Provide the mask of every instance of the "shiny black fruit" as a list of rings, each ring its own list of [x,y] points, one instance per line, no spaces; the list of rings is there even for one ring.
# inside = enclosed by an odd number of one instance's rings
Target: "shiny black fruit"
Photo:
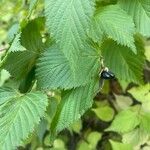
[[[107,80],[116,78],[115,77],[114,73],[110,72],[112,71],[107,71],[103,70],[100,76],[102,79],[106,79]]]

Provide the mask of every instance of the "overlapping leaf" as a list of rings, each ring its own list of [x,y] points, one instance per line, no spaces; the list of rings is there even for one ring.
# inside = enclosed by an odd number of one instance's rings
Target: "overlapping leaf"
[[[129,14],[132,16],[136,26],[138,32],[139,32],[145,36],[150,36],[150,1],[148,0],[119,0],[119,3],[122,8]]]
[[[147,133],[150,133],[150,128],[149,124],[150,120],[150,113],[145,113],[141,115],[141,119],[140,128]]]
[[[16,23],[12,25],[8,31],[7,36],[9,42],[11,42],[14,38],[16,34],[17,36],[17,34],[19,31],[19,25],[20,24]]]
[[[137,126],[141,123],[140,122],[138,115],[138,112],[135,112],[128,109],[128,110],[121,111],[119,114],[117,114],[111,125],[107,130],[110,131],[115,131],[121,133],[126,133],[131,131]]]
[[[32,12],[38,1],[39,0],[32,0],[30,1],[29,10],[29,16],[30,16]]]
[[[71,64],[67,59],[63,53],[63,52],[55,45],[51,47],[46,51],[44,53],[40,58],[38,63],[36,72],[38,81],[38,86],[43,89],[47,88],[51,89],[62,88],[67,89],[84,85],[91,80],[91,78],[97,74],[98,74],[99,64],[99,53],[96,49],[89,46],[90,45],[88,45],[84,47],[88,47],[82,51],[80,56],[76,65],[75,72],[73,68],[72,70]]]
[[[43,117],[48,102],[47,101],[47,97],[43,94],[40,92],[32,92],[25,95],[19,95],[15,97],[8,97],[9,101],[0,106],[0,148],[3,150],[7,150],[14,149],[21,144],[22,140],[24,140],[29,134],[29,133],[33,131],[35,124],[39,123],[41,117]]]
[[[146,102],[150,101],[150,84],[147,84],[139,87],[135,87],[129,90],[128,92],[131,94],[132,94],[133,97],[138,101],[142,102]]]
[[[18,33],[15,37],[9,49],[9,53],[10,52],[22,51],[26,50],[25,47],[24,47],[21,45],[20,40],[21,33]]]
[[[23,29],[20,37],[20,34],[17,35],[14,40],[11,47],[9,48],[14,52],[9,53],[6,59],[3,64],[3,68],[4,68],[9,71],[11,75],[18,79],[22,78],[26,75],[28,74],[31,69],[35,64],[35,61],[38,56],[42,50],[43,50],[44,46],[42,42],[42,38],[40,32],[42,25],[44,21],[43,18],[38,18],[28,23]],[[22,47],[22,46],[26,48],[26,50],[24,51],[20,51]],[[20,38],[20,40],[18,39]]]
[[[93,14],[94,8],[94,1],[92,0],[65,0],[45,0],[45,14],[47,21],[47,27],[48,27],[51,34],[55,39],[61,48],[68,60],[72,61],[74,64],[74,61],[78,59],[79,51],[82,46],[83,48],[83,42],[85,41],[86,37],[86,32],[89,25],[90,18]]]
[[[33,66],[35,62],[36,58],[38,54],[31,51],[32,52],[28,51],[22,51],[24,52],[19,52],[11,53],[9,54],[6,61],[3,66],[6,70],[8,70],[11,75],[15,78],[19,79],[23,77],[28,74],[31,69]]]
[[[149,138],[148,133],[143,131],[144,130],[140,128],[136,128],[136,129],[130,132],[123,135],[122,142],[124,143],[128,143],[129,145],[129,143],[135,146],[139,145],[143,145],[148,139]]]
[[[2,87],[0,89],[0,105],[7,101],[9,98],[16,97],[17,96],[17,92],[14,90],[10,88],[4,87],[6,88]]]
[[[110,140],[109,140],[111,144],[112,148],[112,150],[133,150],[133,146],[129,144],[124,144],[116,141]]]
[[[127,13],[121,9],[118,5],[109,5],[111,6],[100,7],[99,9],[94,16],[91,28],[89,32],[89,36],[93,38],[94,41],[98,41],[102,39],[103,35],[104,34],[105,34],[110,38],[111,38],[116,41],[117,41],[117,43],[130,47],[133,51],[134,52],[136,52],[136,49],[134,44],[134,40],[133,36],[135,31],[134,24],[131,17],[127,15]]]
[[[104,56],[105,64],[105,65],[109,67],[109,69],[113,71],[118,79],[127,81],[128,82],[142,83],[143,79],[143,74],[144,56],[144,49],[143,45],[140,40],[141,39],[136,39],[136,44],[135,42],[137,49],[137,55],[132,52],[129,48],[118,45],[118,44],[111,40],[107,40],[107,41],[103,43],[102,48],[102,55]]]
[[[58,132],[62,130],[67,127],[73,123],[74,123],[74,121],[78,120],[85,111],[92,106],[93,101],[93,97],[95,93],[95,92],[97,92],[98,85],[97,87],[97,82],[93,80],[88,84],[85,86],[76,88],[76,89],[65,91],[62,96],[62,99],[58,107],[58,109],[52,123],[52,128],[51,128],[53,132]]]

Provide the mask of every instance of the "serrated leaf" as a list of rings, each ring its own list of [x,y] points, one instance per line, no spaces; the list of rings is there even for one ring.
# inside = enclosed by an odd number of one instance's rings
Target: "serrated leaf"
[[[0,71],[0,86],[1,88],[4,83],[5,85],[5,83],[10,77],[10,76],[9,72],[3,69]],[[8,83],[8,82],[7,81],[7,83]]]
[[[0,87],[0,105],[4,103],[8,100],[13,97],[16,97],[17,93],[17,91],[13,90],[13,89],[5,87]]]
[[[150,101],[150,84],[147,84],[142,86],[131,88],[133,89],[128,90],[129,93],[132,94],[133,97],[137,100],[141,102],[143,102]]]
[[[46,95],[45,95],[40,92],[32,92],[25,95],[20,95],[14,98],[12,96],[12,99],[0,106],[0,146],[2,150],[7,150],[14,149],[21,144],[22,140],[24,140],[28,136],[30,132],[32,132],[36,124],[39,123],[41,117],[43,117],[46,107],[48,103]]]
[[[133,146],[129,144],[125,144],[111,140],[109,140],[111,144],[112,148],[112,150],[133,150]]]
[[[144,60],[145,60],[143,43],[138,39],[136,39],[136,41],[137,55],[132,52],[129,48],[119,45],[115,42],[111,40],[108,40],[103,43],[102,48],[102,55],[104,58],[105,65],[113,72],[115,73],[116,77],[120,80],[125,80],[126,82],[130,82],[139,83],[137,84],[143,83],[143,72]]]
[[[15,37],[8,51],[10,52],[23,51],[27,49],[21,45],[20,40],[21,33],[18,33]]]
[[[105,107],[95,108],[97,109],[92,109],[95,113],[99,119],[102,119],[100,120],[104,121],[108,122],[112,120],[114,116],[114,111],[111,107],[107,106],[103,106]]]
[[[27,25],[23,28],[21,36],[21,43],[27,50],[36,52],[42,52],[44,48],[45,48],[43,43],[42,41],[42,37],[40,32],[44,29],[43,28],[45,21],[43,17],[39,17],[35,19],[30,21]]]
[[[35,64],[36,59],[40,53],[42,50],[43,52],[44,45],[42,42],[42,38],[40,32],[42,25],[44,22],[43,18],[38,18],[34,20],[33,20],[26,25],[23,29],[21,34],[19,46],[21,44],[22,46],[26,48],[26,50],[25,51],[21,51],[13,52],[9,53],[5,61],[4,59],[3,65],[2,67],[9,71],[11,75],[17,79],[20,79],[27,75],[32,68]],[[15,48],[16,44],[13,46],[13,50]]]
[[[29,14],[28,15],[30,16],[32,12],[38,1],[39,0],[30,0],[29,7]]]
[[[9,54],[6,61],[3,65],[3,69],[4,67],[14,78],[19,79],[20,79],[27,75],[34,65],[36,59],[38,55],[38,53],[35,53],[31,51],[32,52],[28,51],[21,51],[23,52],[19,52],[11,53]]]
[[[125,133],[131,131],[137,126],[141,123],[140,122],[138,115],[138,112],[130,111],[132,110],[126,109],[128,110],[124,110],[118,113],[112,123],[108,129],[105,130],[110,131],[114,131],[120,133]]]
[[[51,89],[62,88],[67,89],[84,85],[91,80],[91,78],[96,76],[98,74],[99,66],[99,54],[97,50],[88,46],[84,46],[87,47],[87,48],[81,52],[81,55],[78,60],[77,63],[75,70],[72,67],[70,63],[65,56],[61,50],[55,45],[46,50],[39,59],[37,66],[36,74],[38,81],[38,85],[39,87],[44,89],[48,88]]]
[[[126,12],[132,16],[136,26],[137,31],[144,35],[144,36],[148,36],[149,38],[150,34],[150,26],[149,28],[150,24],[150,1],[148,0],[119,0],[119,4]]]
[[[76,88],[76,89],[69,90],[62,93],[62,99],[58,107],[58,109],[52,123],[51,129],[53,134],[54,134],[62,130],[67,127],[68,127],[80,118],[83,113],[89,108],[92,106],[93,101],[93,97],[97,91],[98,87],[98,82],[97,82],[93,80],[88,84],[85,86]]]
[[[86,32],[89,26],[90,21],[90,17],[93,15],[94,9],[94,1],[92,0],[77,0],[73,1],[67,0],[61,1],[63,0],[45,0],[45,9],[46,23],[49,30],[49,31],[55,39],[58,45],[59,45],[61,49],[64,53],[68,60],[69,60],[73,63],[78,59],[78,55],[80,55],[80,48],[83,47],[83,44],[86,38]]]
[[[12,25],[8,31],[7,36],[9,42],[11,42],[14,38],[16,34],[17,36],[17,34],[19,30],[19,25],[20,24],[16,23]]]
[[[135,32],[134,24],[131,17],[127,15],[125,11],[124,11],[117,5],[109,5],[111,6],[100,7],[98,11],[96,13],[94,17],[89,35],[90,36],[92,37],[94,41],[100,41],[103,36],[103,34],[105,34],[110,38],[116,41],[117,41],[117,43],[130,47],[134,53],[136,53],[136,49],[134,44],[134,40],[133,36]]]

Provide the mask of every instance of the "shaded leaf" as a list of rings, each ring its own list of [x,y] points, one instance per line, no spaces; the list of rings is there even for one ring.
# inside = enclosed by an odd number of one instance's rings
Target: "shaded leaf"
[[[27,49],[21,45],[20,40],[21,33],[18,33],[15,37],[8,51],[10,52],[23,51]]]
[[[40,53],[42,51],[43,51],[44,46],[42,42],[42,38],[40,32],[42,25],[44,21],[43,18],[38,18],[34,20],[33,20],[26,25],[23,29],[21,34],[21,38],[20,41],[22,46],[26,48],[26,50],[25,51],[21,51],[13,52],[9,53],[5,60],[4,59],[3,65],[2,67],[9,71],[11,75],[17,79],[20,79],[27,75],[32,68],[35,64],[36,59]],[[20,46],[20,43],[19,44]]]

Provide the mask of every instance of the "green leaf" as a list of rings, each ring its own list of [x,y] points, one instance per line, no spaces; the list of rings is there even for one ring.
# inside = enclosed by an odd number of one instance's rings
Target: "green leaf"
[[[32,51],[36,53],[38,52],[42,52],[44,48],[45,48],[43,43],[42,41],[42,37],[40,32],[42,31],[45,23],[45,19],[43,17],[39,17],[35,19],[30,21],[22,30],[21,39],[21,43],[27,50]]]
[[[96,13],[93,20],[90,32],[89,31],[89,36],[93,38],[94,41],[100,41],[103,36],[103,34],[105,34],[110,38],[116,41],[117,41],[117,43],[130,47],[134,53],[136,53],[136,49],[134,44],[134,40],[133,36],[135,31],[134,24],[131,17],[127,15],[125,11],[124,11],[117,5],[108,5],[110,6],[100,7],[99,9]]]
[[[123,135],[123,140],[122,138],[123,143],[127,144],[131,144],[135,146],[140,145],[138,146],[142,145],[147,142],[147,141],[149,137],[148,133],[144,132],[141,128],[137,128],[132,131]]]
[[[89,26],[90,21],[90,17],[93,15],[94,9],[94,1],[92,0],[77,0],[73,1],[67,0],[61,1],[63,0],[45,0],[45,9],[46,23],[50,33],[55,38],[56,42],[60,47],[67,59],[74,63],[77,59],[80,54],[80,48],[83,47],[83,44],[86,38],[86,33]]]
[[[56,139],[54,142],[54,150],[66,150],[65,146],[65,142],[61,139]]]
[[[8,100],[13,97],[16,97],[17,93],[17,91],[13,90],[13,89],[5,87],[0,87],[0,105],[4,103]]]
[[[3,65],[3,69],[4,67],[14,78],[19,79],[20,79],[27,75],[34,65],[38,54],[31,51],[32,52],[28,51],[24,51],[20,52],[10,53],[7,57],[6,61]]]
[[[137,31],[144,35],[144,36],[148,36],[149,38],[150,34],[150,27],[149,29],[150,23],[150,1],[148,0],[131,0],[133,1],[129,0],[119,0],[119,4],[126,12],[132,16],[136,26]]]
[[[21,33],[18,33],[15,37],[8,51],[10,52],[23,51],[27,49],[21,45],[20,40]]]
[[[77,148],[77,150],[86,150],[84,149],[88,150],[91,150],[91,148],[90,148],[88,143],[83,140],[79,141]]]
[[[146,101],[142,103],[142,110],[147,113],[150,113],[150,98],[149,101]]]
[[[86,150],[84,149],[89,150],[95,150],[97,145],[98,141],[101,140],[102,134],[96,131],[93,131],[89,133],[87,137],[84,137],[87,139],[83,140],[82,140],[78,143],[77,150]]]
[[[22,140],[26,139],[30,132],[32,132],[35,126],[35,125],[39,123],[41,117],[43,117],[45,111],[48,104],[47,98],[46,95],[45,95],[40,92],[32,92],[25,95],[20,95],[14,98],[12,95],[12,99],[0,106],[0,146],[2,150],[7,150],[14,149],[21,144]]]
[[[8,31],[7,36],[9,42],[11,42],[14,38],[16,34],[17,36],[19,29],[19,25],[20,24],[16,23],[12,25]]]
[[[0,72],[0,87],[5,84],[5,83],[10,77],[10,76],[9,72],[4,69],[3,68]],[[8,82],[7,81],[7,83],[8,83]]]
[[[148,113],[150,113],[150,84],[145,84],[147,85],[143,85],[138,87],[131,88],[128,92],[131,94],[132,94],[133,97],[138,101],[142,103],[142,111]]]
[[[143,69],[145,57],[144,54],[144,49],[143,45],[140,40],[136,38],[136,44],[135,42],[137,49],[137,55],[132,52],[129,48],[118,45],[117,43],[111,40],[108,40],[103,43],[102,48],[102,55],[104,58],[105,64],[111,71],[115,73],[116,77],[120,80],[125,80],[126,82],[130,82],[139,83],[137,84],[143,83]]]
[[[94,150],[94,148],[95,150],[98,143],[99,140],[100,142],[102,135],[100,132],[94,131],[92,132],[88,135],[87,139],[90,149]]]
[[[133,103],[132,99],[130,97],[119,95],[115,95],[116,101],[115,100],[116,104],[116,107],[120,110],[124,110],[129,108]]]
[[[110,131],[114,131],[120,133],[125,133],[131,131],[137,126],[141,123],[140,122],[138,115],[138,112],[136,112],[132,111],[128,109],[123,111],[122,111],[118,113],[112,123],[108,129],[105,130]]]
[[[146,46],[145,47],[145,54],[146,58],[150,63],[150,46],[148,45]]]
[[[91,107],[93,102],[93,98],[98,89],[98,85],[97,84],[95,84],[99,82],[97,82],[93,80],[87,85],[82,87],[78,87],[78,88],[66,91],[62,93],[62,99],[59,105],[55,116],[52,123],[51,129],[53,134],[54,134],[62,130],[67,127],[68,127],[80,118],[83,113],[89,108]]]
[[[112,120],[114,116],[114,111],[111,107],[107,106],[103,106],[105,107],[95,108],[97,109],[92,109],[95,113],[99,119],[102,119],[100,120],[104,121],[108,122]]]
[[[93,77],[97,76],[100,64],[99,63],[99,51],[98,53],[97,49],[91,48],[88,45],[87,48],[81,52],[81,55],[78,60],[75,70],[72,67],[70,63],[65,56],[61,50],[55,45],[54,45],[48,49],[42,55],[39,59],[37,66],[36,74],[38,82],[38,86],[43,89],[48,89],[46,88],[52,89],[61,88],[68,89],[79,86],[84,85],[90,81],[92,77]]]
[[[70,128],[70,129],[79,134],[80,134],[82,127],[82,120],[79,120],[77,121],[73,124],[72,125]]]
[[[30,0],[29,7],[29,16],[30,16],[38,1],[39,0]]]
[[[150,133],[150,124],[149,126],[150,118],[150,113],[143,113],[140,117],[141,119],[141,121],[140,125],[141,129],[143,129],[146,133]]]
[[[22,46],[26,48],[26,50],[24,51],[20,51],[8,53],[8,55],[4,61],[2,67],[9,71],[11,75],[17,79],[20,79],[27,75],[32,68],[35,64],[36,59],[40,53],[42,50],[43,52],[44,45],[42,42],[42,38],[40,32],[44,21],[43,18],[38,18],[34,20],[33,20],[26,25],[22,30],[20,41],[19,45],[21,44]],[[18,50],[13,48],[15,48],[16,44],[11,48],[14,51]],[[16,47],[17,49],[18,47],[18,46]],[[19,42],[18,40],[17,42]]]
[[[145,102],[150,101],[150,84],[147,84],[142,86],[131,88],[133,89],[128,90],[129,93],[132,94],[133,97],[137,100],[141,102]]]
[[[133,150],[133,149],[132,145],[128,144],[125,144],[118,142],[110,140],[109,140],[111,144],[112,148],[112,150]]]

